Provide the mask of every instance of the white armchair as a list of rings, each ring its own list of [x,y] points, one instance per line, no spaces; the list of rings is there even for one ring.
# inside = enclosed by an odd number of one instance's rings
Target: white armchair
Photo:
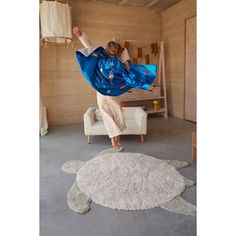
[[[141,141],[144,142],[144,135],[146,135],[147,131],[147,113],[140,107],[122,107],[122,111],[125,122],[125,123],[127,127],[122,133],[122,135],[140,135],[141,137]],[[91,143],[91,140],[92,136],[97,135],[107,135],[107,132],[104,125],[103,121],[96,118],[95,112],[96,108],[92,107],[94,108],[89,108],[84,115],[84,130],[85,134],[88,138],[88,143]]]

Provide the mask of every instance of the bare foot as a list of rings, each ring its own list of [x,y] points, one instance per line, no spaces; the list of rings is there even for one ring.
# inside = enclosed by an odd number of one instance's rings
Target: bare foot
[[[119,136],[115,136],[117,137],[113,137],[111,140],[113,149],[116,151],[119,151],[120,149],[120,147]]]

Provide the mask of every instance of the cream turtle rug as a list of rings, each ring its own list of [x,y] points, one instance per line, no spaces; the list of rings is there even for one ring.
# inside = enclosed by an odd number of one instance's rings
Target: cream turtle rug
[[[69,191],[67,196],[68,206],[77,213],[84,213],[88,211],[90,206],[90,202],[93,201],[101,205],[115,209],[124,210],[139,210],[160,207],[172,212],[188,215],[195,215],[196,207],[183,199],[180,195],[184,191],[185,187],[192,186],[194,182],[183,177],[176,169],[185,167],[189,164],[182,161],[168,160],[164,160],[138,153],[120,153],[114,152],[111,148],[100,153],[94,158],[89,161],[85,162],[77,160],[66,162],[61,169],[68,173],[77,173],[76,181]]]

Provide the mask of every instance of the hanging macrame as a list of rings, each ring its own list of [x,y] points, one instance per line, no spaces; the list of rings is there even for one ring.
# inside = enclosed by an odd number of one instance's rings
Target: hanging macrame
[[[158,45],[156,41],[155,43],[153,43],[150,45],[151,49],[151,53],[154,54],[155,57],[158,53]]]
[[[133,64],[137,64],[138,63],[137,58],[133,58],[132,60]]]
[[[157,42],[153,45],[155,45],[154,49],[155,47],[154,53],[155,57],[158,53],[158,48]]]
[[[151,53],[154,54],[155,52],[155,43],[153,43],[150,45],[151,49]]]
[[[146,64],[150,64],[150,57],[148,53],[145,58],[146,60]]]
[[[60,44],[69,44],[72,40],[72,32],[71,11],[71,7],[68,2],[49,1],[45,0],[40,3],[40,19],[41,33],[42,41],[45,42]]]
[[[137,49],[137,57],[142,57],[142,49],[143,48],[139,47]]]

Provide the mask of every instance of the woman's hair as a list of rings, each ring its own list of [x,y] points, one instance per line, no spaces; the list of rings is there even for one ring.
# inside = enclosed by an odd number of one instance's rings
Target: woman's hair
[[[120,57],[121,54],[123,50],[121,46],[121,45],[116,42],[112,41],[108,42],[106,49],[108,52],[119,57]]]

